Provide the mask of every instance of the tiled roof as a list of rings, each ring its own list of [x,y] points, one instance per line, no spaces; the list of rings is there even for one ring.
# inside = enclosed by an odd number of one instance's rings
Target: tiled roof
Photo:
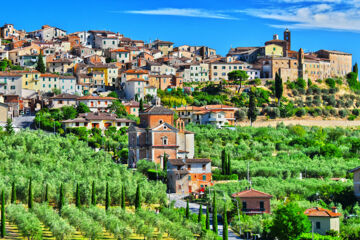
[[[127,80],[127,82],[145,82],[145,80],[140,78],[134,78]]]
[[[50,98],[51,99],[77,99],[78,97],[78,96],[66,93],[62,93],[62,94],[57,95]]]
[[[146,74],[149,72],[146,70],[134,69],[130,69],[126,71],[123,73],[132,74]]]
[[[47,74],[40,74],[40,77],[52,77],[57,78],[60,76],[55,74],[45,73]]]
[[[197,163],[208,163],[212,161],[209,159],[169,159],[168,161],[172,164],[170,165],[177,166],[182,166],[186,164]]]
[[[83,97],[79,97],[78,100],[117,100],[117,98],[110,97],[94,96],[81,96]]]
[[[22,75],[20,74],[9,72],[0,72],[0,77],[22,77]]]
[[[232,197],[249,198],[272,198],[272,195],[258,191],[253,189],[249,189],[244,191],[232,194]]]
[[[339,217],[343,214],[335,212],[334,212],[330,210],[318,207],[313,207],[315,208],[306,209],[304,213],[306,215],[312,217],[328,217],[332,218]]]
[[[162,106],[153,106],[149,108],[148,108],[142,113],[141,114],[158,115],[173,115],[174,113],[173,111],[169,109]]]
[[[122,49],[112,49],[114,50],[110,50],[110,52],[130,52],[128,50]]]

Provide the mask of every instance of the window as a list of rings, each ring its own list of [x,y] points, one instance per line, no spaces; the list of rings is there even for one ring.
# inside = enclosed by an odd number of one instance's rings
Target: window
[[[202,167],[203,170],[206,170],[206,164],[203,164]]]
[[[202,178],[203,181],[206,181],[206,175],[203,175]]]
[[[226,66],[222,66],[222,69],[225,70],[226,68]]]
[[[11,86],[10,89],[14,90],[15,88],[15,86]]]
[[[159,124],[162,124],[163,122],[163,120],[159,120]]]
[[[162,143],[163,145],[167,145],[168,143],[168,138],[166,136],[162,138]]]
[[[243,211],[246,211],[247,207],[247,205],[246,201],[243,201],[242,203],[242,207]]]
[[[217,66],[214,66],[213,69],[217,69]]]
[[[321,223],[320,222],[316,222],[316,229],[320,229],[321,227]]]
[[[264,204],[264,202],[262,201],[260,201],[260,211],[265,211]]]
[[[190,170],[191,170],[191,165],[187,165],[187,169]]]
[[[191,180],[191,176],[189,174],[188,179],[190,182]]]
[[[25,83],[26,87],[28,85],[28,81],[26,81]]]

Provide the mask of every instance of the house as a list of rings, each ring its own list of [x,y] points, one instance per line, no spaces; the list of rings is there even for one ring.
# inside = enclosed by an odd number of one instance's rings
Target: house
[[[117,82],[118,74],[118,67],[114,64],[93,64],[95,65],[91,65],[87,68],[87,72],[89,73],[94,72],[103,72],[101,73],[105,75],[100,77],[104,77],[105,82],[105,86],[115,86]]]
[[[242,70],[246,71],[247,69],[252,68],[252,65],[248,63],[240,61],[233,61],[229,56],[226,60],[222,61],[216,61],[211,63],[210,66],[210,81],[228,80],[228,73],[235,70]]]
[[[60,89],[59,75],[47,73],[44,74],[40,74],[40,78],[38,84],[39,87],[35,89],[37,89],[43,92],[52,92],[54,88],[55,89]]]
[[[351,173],[353,173],[353,178],[354,190],[354,194],[357,199],[360,200],[360,166],[358,167],[357,167],[348,171]]]
[[[135,101],[131,101],[129,102],[123,103],[128,114],[133,115],[135,115],[137,118],[139,115],[140,103]],[[144,108],[148,108],[149,106],[146,104],[144,104]]]
[[[91,112],[106,112],[108,111],[108,107],[111,106],[112,102],[118,99],[111,97],[92,96],[82,96],[77,99],[78,103],[83,103],[87,106],[88,106]]]
[[[315,208],[306,209],[304,213],[306,215],[307,215],[312,224],[312,230],[316,233],[323,235],[326,235],[328,231],[332,230],[335,231],[339,232],[340,230],[340,219],[339,219],[342,214],[337,212],[337,208],[333,206],[332,210],[330,210],[318,207],[313,207]]]
[[[204,192],[206,187],[209,187],[213,185],[212,181],[211,164],[211,159],[197,159],[179,158],[177,159],[168,159],[167,172],[168,186],[171,193],[179,193],[186,194],[195,192],[197,193]]]
[[[130,69],[121,73],[121,84],[124,86],[127,81],[135,78],[136,79],[142,79],[146,81],[149,79],[149,74],[147,70],[137,69]]]
[[[8,72],[0,72],[0,94],[6,95],[8,94],[12,95],[16,95],[21,96],[22,90],[22,75],[18,73]]]
[[[270,200],[272,197],[272,195],[252,189],[251,188],[237,193],[232,194],[232,197],[237,199],[239,201],[239,205],[242,206],[242,212],[248,215],[262,214],[266,213],[270,214],[271,212],[270,204]]]
[[[48,59],[46,63],[47,68],[49,72],[56,73],[64,74],[67,73],[72,73],[75,64],[73,60],[64,58],[57,58],[53,59]]]
[[[144,99],[145,95],[145,88],[147,85],[147,81],[143,80],[145,79],[137,78],[132,78],[134,79],[127,80],[125,84],[125,95],[126,99],[132,100],[136,99],[136,96],[139,99]]]
[[[173,51],[173,49],[174,43],[167,41],[155,40],[152,44],[151,42],[151,47],[154,49],[161,51],[162,55],[168,55],[169,52]]]
[[[186,82],[205,82],[209,81],[209,64],[205,63],[195,63],[197,64],[192,64],[185,68],[183,74],[183,81]]]
[[[155,63],[149,63],[151,74],[156,75],[175,75],[177,70],[176,69],[176,68],[169,66],[165,64]]]
[[[103,131],[109,128],[110,127],[114,127],[118,130],[123,127],[127,127],[131,125],[135,121],[131,120],[122,118],[117,118],[116,114],[108,113],[101,113],[97,112],[95,113],[84,113],[80,114],[77,118],[62,121],[66,128],[81,127],[86,127],[89,131],[93,128],[98,128],[102,130]]]
[[[116,60],[116,62],[124,63],[128,63],[130,60],[130,52],[129,50],[121,49],[113,49],[109,51],[109,56],[112,60]]]
[[[74,76],[60,76],[59,79],[59,83],[60,89],[62,93],[75,94],[76,92],[76,77]]]
[[[60,108],[64,106],[76,106],[77,104],[77,98],[79,98],[78,96],[66,93],[62,93],[62,94],[57,95],[50,98],[50,102],[51,108]]]
[[[175,76],[171,75],[150,75],[149,78],[149,85],[156,87],[158,89],[163,90],[167,89],[167,88],[172,86],[173,78]]]
[[[20,66],[26,68],[30,68],[34,69],[36,68],[39,55],[37,54],[27,54],[19,56],[19,62]],[[46,63],[46,58],[47,57],[43,56],[43,62]]]
[[[176,108],[174,109],[181,119],[186,123],[192,122],[196,124],[210,124],[215,125],[218,127],[222,127],[226,125],[235,125],[235,113],[238,109],[235,107],[220,104],[218,105],[208,105],[201,107],[188,107],[188,106]]]
[[[40,79],[40,72],[36,70],[14,70],[16,71],[11,71],[11,73],[18,74],[22,75],[22,88],[25,89],[38,90],[40,87],[39,81]]]
[[[30,32],[28,34],[30,38],[38,38],[41,40],[46,41],[50,41],[56,38],[64,37],[67,33],[66,31],[56,27],[52,27],[48,25],[43,25],[41,29],[36,31]]]
[[[0,102],[0,124],[2,123],[6,123],[8,118],[8,109],[9,109],[7,104],[3,103]]]
[[[139,113],[140,119],[140,124],[137,126],[133,125],[128,129],[129,149],[129,155],[128,162],[130,167],[135,167],[138,160],[143,159],[154,162],[163,166],[163,157],[166,153],[169,159],[188,158],[193,160],[194,152],[194,133],[184,130],[184,124],[180,119],[176,124],[177,128],[174,127],[174,113],[173,111],[162,106],[160,106],[159,99],[157,99],[157,104]]]

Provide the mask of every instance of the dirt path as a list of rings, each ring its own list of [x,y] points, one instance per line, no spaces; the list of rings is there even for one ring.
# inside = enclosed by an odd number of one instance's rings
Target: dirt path
[[[276,127],[278,123],[283,123],[286,125],[297,125],[310,126],[331,127],[355,127],[360,126],[360,120],[348,121],[350,120],[334,120],[312,119],[277,119],[275,120],[270,120],[264,121],[260,120],[253,123],[254,128],[255,127],[269,127],[267,126]],[[250,122],[239,122],[238,121],[237,126],[250,126]]]

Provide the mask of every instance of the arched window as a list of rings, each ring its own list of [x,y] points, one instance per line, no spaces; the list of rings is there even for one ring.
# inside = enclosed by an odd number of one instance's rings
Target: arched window
[[[166,137],[162,137],[162,141],[163,145],[168,145],[168,138],[165,136]]]

